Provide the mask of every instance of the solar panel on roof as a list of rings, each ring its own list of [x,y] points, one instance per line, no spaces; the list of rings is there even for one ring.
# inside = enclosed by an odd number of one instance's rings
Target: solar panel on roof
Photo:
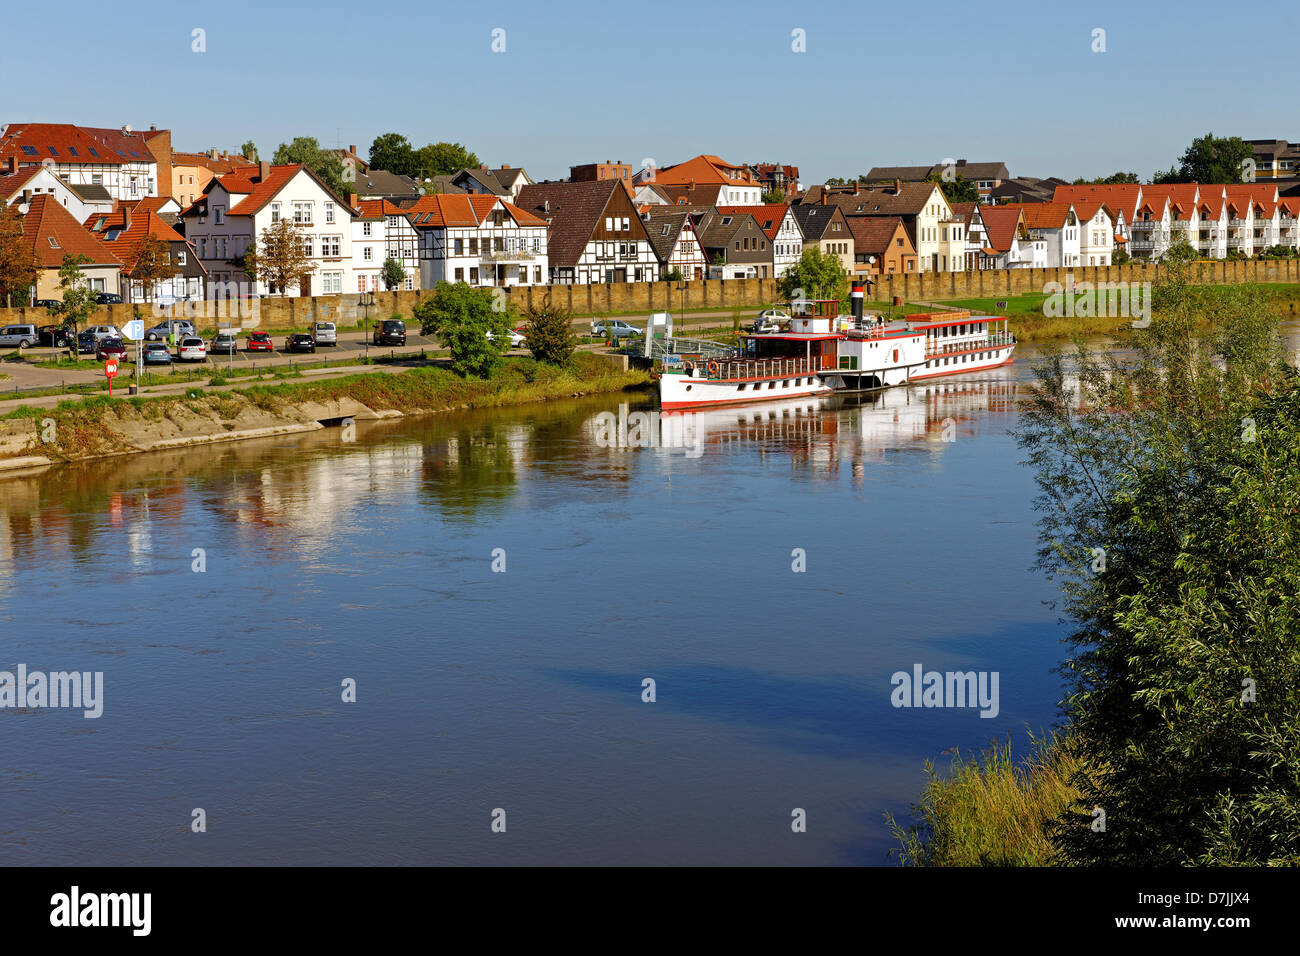
[[[71,155],[75,157],[80,155],[75,147],[69,147],[69,151]]]
[[[89,147],[89,152],[92,157],[98,158],[99,155],[97,151],[94,147]]]
[[[58,152],[56,148],[50,145],[48,148],[51,156],[59,156]]]
[[[34,146],[24,145],[22,148],[23,152],[28,155],[37,155],[37,151]]]

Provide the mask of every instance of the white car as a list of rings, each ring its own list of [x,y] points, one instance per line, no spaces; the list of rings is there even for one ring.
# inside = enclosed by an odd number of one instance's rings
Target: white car
[[[36,325],[13,325],[0,328],[0,347],[24,349],[32,347],[38,343],[39,337]]]
[[[207,347],[203,340],[196,336],[188,336],[181,339],[177,357],[183,361],[207,361]]]
[[[330,322],[317,322],[309,326],[309,331],[317,345],[337,345],[337,330],[335,324]]]
[[[511,330],[508,335],[511,348],[522,348],[526,340],[526,336],[517,330]],[[490,331],[485,334],[489,341],[493,340],[493,335]]]

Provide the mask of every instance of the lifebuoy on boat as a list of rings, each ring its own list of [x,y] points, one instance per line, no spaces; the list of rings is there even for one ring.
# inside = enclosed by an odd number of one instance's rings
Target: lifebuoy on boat
[[[710,361],[707,367],[709,374],[715,376],[719,373],[720,367],[716,361]]]

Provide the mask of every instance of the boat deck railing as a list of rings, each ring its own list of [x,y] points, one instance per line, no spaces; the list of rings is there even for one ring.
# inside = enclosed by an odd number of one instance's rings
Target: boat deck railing
[[[989,333],[986,337],[969,339],[948,343],[938,347],[928,347],[926,351],[926,358],[1001,347],[1014,343],[1014,336],[1008,332]]]
[[[744,380],[776,378],[816,374],[822,371],[817,360],[804,357],[786,358],[723,360],[716,360],[697,363],[694,372],[695,376],[713,380]]]

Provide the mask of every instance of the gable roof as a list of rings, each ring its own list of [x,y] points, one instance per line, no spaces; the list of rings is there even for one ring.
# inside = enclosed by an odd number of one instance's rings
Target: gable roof
[[[422,196],[413,204],[399,210],[418,228],[459,227],[475,228],[481,225],[499,204],[520,226],[546,226],[544,220],[494,194],[435,194]]]
[[[133,211],[128,226],[125,211],[120,209],[110,213],[96,213],[88,217],[84,226],[115,255],[122,264],[123,273],[129,275],[134,269],[143,251],[146,238],[150,237],[170,243],[175,242],[186,243],[185,239],[152,210],[139,204]],[[122,230],[113,238],[108,238],[114,229]]]
[[[1072,204],[1068,202],[1044,202],[1042,203],[1017,203],[1001,204],[998,208],[1019,208],[1022,213],[1022,220],[1026,228],[1047,229],[1057,229],[1066,227]]]
[[[797,222],[806,240],[813,241],[820,241],[828,230],[831,223],[836,220],[837,216],[843,221],[843,214],[837,205],[806,205],[800,204],[792,207]]]
[[[5,176],[0,176],[0,199],[5,201],[18,194],[29,181],[41,173],[44,167],[35,164],[35,166],[19,167],[16,172]]]
[[[873,187],[857,186],[835,191],[824,190],[819,196],[821,204],[838,206],[848,217],[863,215],[867,216],[914,217],[921,213],[931,201],[936,191],[942,192],[937,184],[928,182],[903,182],[895,192],[893,187]]]
[[[735,215],[748,214],[753,215],[760,227],[769,238],[775,240],[783,222],[790,208],[790,204],[786,203],[740,206],[717,206],[719,213]]]
[[[1022,220],[1022,213],[1019,207],[995,206],[980,206],[979,213],[984,224],[987,245],[997,252],[1008,252],[1017,237]]]
[[[40,268],[60,268],[65,255],[89,257],[90,264],[120,266],[121,262],[107,246],[90,233],[50,194],[39,194],[32,197],[28,211],[23,221],[25,241],[33,247]]]
[[[156,164],[156,160],[145,144],[146,137],[140,133],[109,129],[81,127],[70,124],[18,123],[6,126],[0,141],[0,158],[15,156],[20,163],[38,163],[46,158],[65,164],[121,165],[135,162]]]
[[[693,182],[698,185],[728,185],[757,186],[761,185],[752,177],[747,167],[728,163],[715,155],[703,154],[678,164],[657,171],[654,182],[661,186],[673,186],[688,185]]]
[[[869,254],[882,255],[890,249],[896,234],[901,229],[907,235],[903,222],[897,218],[891,219],[884,217],[853,217],[848,220],[850,231],[853,236],[855,254]]]
[[[1126,221],[1131,222],[1135,219],[1139,204],[1146,187],[1136,184],[1082,185],[1059,185],[1054,189],[1053,200],[1079,203],[1090,200],[1103,202],[1112,210],[1123,213]]]
[[[549,223],[548,258],[552,265],[568,268],[576,265],[591,238],[616,190],[628,193],[620,180],[603,180],[530,184],[522,187],[517,206]],[[634,227],[645,233],[644,222],[635,214],[632,218]]]
[[[649,206],[643,214],[643,219],[646,223],[646,231],[650,244],[661,262],[667,261],[688,219],[692,219],[693,213],[679,208],[663,206]]]
[[[355,180],[349,185],[361,197],[372,198],[418,196],[419,186],[415,179],[411,177],[382,170],[358,170]]]

